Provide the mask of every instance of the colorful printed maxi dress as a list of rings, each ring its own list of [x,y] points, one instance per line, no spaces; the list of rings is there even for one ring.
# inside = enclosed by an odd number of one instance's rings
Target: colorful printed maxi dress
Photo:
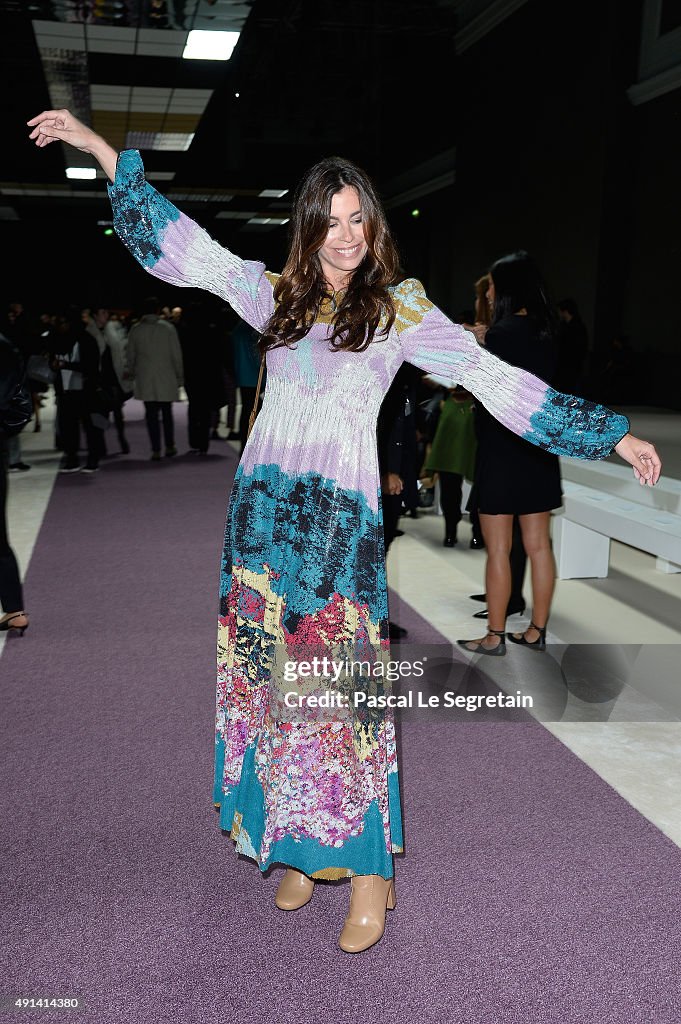
[[[280,714],[281,659],[304,650],[338,652],[373,651],[377,661],[386,656],[388,615],[376,435],[378,407],[403,360],[465,386],[510,430],[553,453],[597,460],[607,455],[628,430],[628,420],[588,401],[557,393],[540,380],[490,355],[463,327],[453,324],[428,300],[420,283],[410,278],[392,289],[397,318],[387,337],[376,337],[364,352],[331,351],[328,342],[334,311],[324,306],[307,335],[292,349],[283,347],[267,352],[267,394],[236,473],[228,510],[220,590],[214,802],[220,807],[220,826],[230,832],[238,851],[254,859],[263,871],[275,863],[292,866],[315,878],[337,878],[358,873],[392,877],[392,856],[403,844],[393,718],[389,711],[351,713],[349,717],[310,721]],[[259,262],[243,261],[225,249],[147,183],[139,153],[125,150],[119,157],[115,181],[109,187],[117,233],[148,272],[172,285],[201,287],[223,298],[248,323],[261,332],[273,310],[273,276]],[[349,676],[343,686],[389,693],[390,683]]]

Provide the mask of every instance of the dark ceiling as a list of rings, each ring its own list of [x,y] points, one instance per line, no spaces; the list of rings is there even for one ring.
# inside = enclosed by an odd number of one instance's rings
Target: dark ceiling
[[[257,195],[262,189],[291,189],[304,169],[326,154],[341,153],[366,166],[381,186],[454,146],[456,115],[454,68],[455,0],[167,0],[94,0],[90,3],[22,3],[1,0],[4,135],[0,183],[3,219],[78,218],[108,215],[104,181],[66,181],[65,163],[88,163],[58,144],[41,151],[28,142],[25,120],[47,107],[69,105],[119,147],[132,131],[194,132],[188,151],[142,150],[149,173],[161,173],[158,186],[185,208],[203,207],[203,220],[249,214],[285,218],[288,197],[271,200]],[[169,45],[193,28],[238,28],[242,31],[230,61],[185,61]],[[276,222],[252,227],[276,231]]]

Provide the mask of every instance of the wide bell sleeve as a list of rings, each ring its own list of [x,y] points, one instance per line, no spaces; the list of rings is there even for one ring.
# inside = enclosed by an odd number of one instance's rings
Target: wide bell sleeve
[[[478,344],[473,333],[452,322],[429,301],[420,282],[409,278],[395,289],[396,327],[405,360],[428,372],[462,385],[473,394],[498,421],[519,436],[556,455],[599,460],[611,454],[615,446],[630,429],[627,418],[588,400],[555,391],[545,382],[528,372],[503,361]]]
[[[143,163],[138,150],[124,150],[119,154],[114,181],[107,186],[113,210],[113,223],[115,231],[139,263],[153,276],[178,287],[198,287],[213,293],[229,303],[238,315],[258,331],[262,331],[273,310],[273,290],[271,277],[260,262],[242,260],[217,242],[202,228],[179,210],[145,180]]]

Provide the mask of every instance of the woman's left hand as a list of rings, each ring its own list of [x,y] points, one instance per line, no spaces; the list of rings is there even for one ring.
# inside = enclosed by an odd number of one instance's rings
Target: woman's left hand
[[[628,432],[615,447],[617,454],[632,465],[635,477],[641,485],[654,486],[658,481],[661,471],[661,461],[654,446],[649,442],[640,440]]]

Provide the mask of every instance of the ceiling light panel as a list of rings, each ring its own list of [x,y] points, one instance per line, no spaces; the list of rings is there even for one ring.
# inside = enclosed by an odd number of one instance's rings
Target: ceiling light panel
[[[194,133],[166,132],[146,132],[132,131],[127,133],[125,144],[126,148],[161,151],[184,151],[188,150],[194,137]]]
[[[94,180],[96,177],[96,171],[95,167],[69,166],[65,169],[66,176],[68,179],[81,180]]]
[[[265,189],[259,192],[259,196],[265,198],[274,198],[278,199],[281,198],[287,194],[289,190],[287,189]]]
[[[229,31],[208,31],[195,29],[189,32],[186,45],[182,55],[185,59],[226,61],[230,59],[239,37],[239,32]]]

